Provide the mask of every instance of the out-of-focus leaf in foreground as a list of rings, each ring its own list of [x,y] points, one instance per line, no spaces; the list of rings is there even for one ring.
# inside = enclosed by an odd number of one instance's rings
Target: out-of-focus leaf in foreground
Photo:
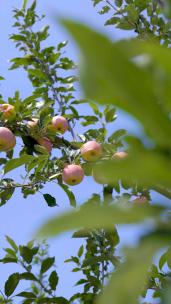
[[[153,239],[141,243],[138,247],[131,249],[127,250],[126,255],[127,258],[125,263],[121,265],[118,269],[116,273],[113,273],[112,277],[109,283],[105,289],[103,294],[96,303],[100,304],[106,304],[104,303],[113,304],[115,303],[124,304],[128,302],[132,304],[137,304],[141,293],[147,277],[147,272],[150,265],[153,257],[157,250],[161,248],[165,243],[158,238],[158,242]]]
[[[105,228],[109,229],[114,227],[114,224],[124,224],[137,223],[150,218],[158,218],[161,211],[161,207],[151,206],[124,206],[119,204],[110,206],[105,206],[101,207],[101,206],[91,204],[93,205],[87,204],[83,205],[79,210],[66,213],[60,216],[55,217],[47,222],[41,228],[38,233],[41,236],[54,236],[68,230],[72,230],[78,228],[85,228],[89,229],[98,228]]]
[[[140,183],[151,188],[155,187],[155,185],[161,185],[167,188],[171,188],[171,180],[170,176],[171,168],[171,164],[169,158],[159,153],[155,153],[145,150],[140,151],[135,151],[129,155],[126,159],[121,161],[113,160],[107,161],[103,161],[95,165],[93,170],[95,175],[99,176],[103,175],[103,180],[106,180],[106,183],[110,183],[115,182],[119,179],[122,179],[127,182],[130,183],[135,181]]]
[[[156,95],[156,88],[154,80],[149,71],[140,67],[130,60],[126,54],[127,46],[127,41],[122,45],[122,49],[119,48],[117,44],[113,43],[106,37],[81,24],[66,20],[62,22],[72,35],[78,44],[81,50],[82,59],[81,70],[81,79],[84,90],[87,97],[95,100],[101,103],[110,103],[118,106],[132,115],[142,123],[148,135],[152,137],[158,145],[165,147],[171,147],[170,135],[171,133],[171,124],[168,116],[162,104],[158,99]]]

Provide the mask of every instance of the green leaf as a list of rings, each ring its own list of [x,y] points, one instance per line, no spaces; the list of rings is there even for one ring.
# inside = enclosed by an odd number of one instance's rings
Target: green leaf
[[[50,220],[39,230],[38,234],[42,236],[53,236],[68,230],[71,230],[84,227],[85,229],[103,228],[109,229],[113,228],[114,224],[124,224],[137,223],[151,217],[158,217],[161,209],[157,207],[145,206],[141,206],[141,208],[138,206],[130,207],[126,205],[124,209],[121,205],[121,201],[117,206],[109,206],[101,207],[93,204],[93,201],[92,204],[85,205],[81,207],[79,211],[71,212],[65,214],[54,218]]]
[[[20,276],[19,273],[13,273],[12,276],[11,274],[5,284],[5,295],[8,297],[14,292],[20,280]]]
[[[59,52],[59,50],[60,50],[68,44],[68,41],[64,41],[60,43],[59,43],[57,48]]]
[[[103,7],[99,12],[99,14],[103,15],[104,14],[108,13],[110,9],[110,7],[106,5],[106,6]]]
[[[25,10],[28,2],[28,0],[23,0],[22,9]]]
[[[109,19],[105,22],[105,25],[113,25],[117,24],[120,20],[121,19],[117,17],[113,17]]]
[[[37,281],[37,279],[34,274],[33,274],[29,272],[25,272],[21,274],[20,275],[20,280],[33,281]]]
[[[125,136],[127,132],[125,131],[127,130],[121,129],[118,130],[113,133],[112,132],[112,136],[111,134],[109,138],[108,137],[108,142],[110,142],[110,143],[114,141],[118,141],[121,137]]]
[[[16,295],[18,297],[30,298],[34,298],[32,299],[36,298],[36,295],[34,293],[30,292],[29,292],[23,291],[25,292],[22,292]]]
[[[152,188],[156,185],[160,185],[166,188],[171,188],[171,182],[170,175],[171,165],[169,159],[163,155],[156,152],[151,151],[147,151],[142,149],[142,151],[130,151],[133,152],[129,154],[128,157],[121,161],[116,160],[106,161],[102,161],[95,165],[93,169],[93,173],[95,176],[99,176],[103,175],[103,179],[105,183],[109,183],[113,184],[119,180],[124,180],[122,181],[129,183],[127,184],[132,184],[135,180],[142,185],[147,186]]]
[[[30,10],[34,11],[36,7],[37,3],[37,2],[38,1],[34,0],[30,8]]]
[[[49,298],[45,297],[43,298],[38,300],[37,303],[39,304],[43,304],[43,303],[45,304],[50,303],[55,304],[53,303],[60,304],[67,304],[69,303],[65,298],[61,297],[57,297]]]
[[[106,112],[105,113],[105,118],[106,122],[113,122],[115,120],[116,116],[115,114],[116,110],[114,109],[110,109]]]
[[[50,257],[46,259],[42,262],[41,269],[41,273],[44,273],[48,271],[53,265],[55,261],[55,257]]]
[[[80,257],[83,255],[84,250],[84,246],[82,244],[79,249],[77,254],[79,258]]]
[[[167,261],[167,252],[165,252],[160,258],[159,263],[159,267],[161,271],[164,265]]]
[[[23,165],[27,164],[35,159],[33,156],[29,155],[23,155],[19,158],[17,158],[9,160],[4,167],[4,172],[5,174]]]
[[[104,0],[92,0],[93,2],[94,7],[95,6]]]
[[[18,252],[18,247],[14,241],[14,240],[10,238],[10,237],[6,235],[6,239],[11,246],[15,251],[16,252]]]
[[[49,284],[52,290],[56,290],[56,289],[58,282],[59,279],[56,271],[52,271],[52,272],[49,277]]]
[[[17,258],[8,257],[4,257],[6,258],[0,259],[0,262],[5,264],[8,263],[17,263],[18,262]]]
[[[14,34],[10,36],[10,39],[16,41],[14,42],[18,41],[22,41],[25,42],[26,41],[26,37],[23,35],[18,35],[20,34],[16,35],[18,34]]]
[[[123,0],[115,0],[116,7],[117,5],[118,7],[122,6],[123,2]]]
[[[64,184],[59,184],[62,189],[64,190],[67,195],[69,199],[70,203],[71,206],[76,207],[76,200],[74,195],[70,188],[66,185]]]
[[[26,263],[27,262],[29,264],[31,263],[34,256],[35,255],[38,253],[39,247],[36,247],[30,248],[26,246],[19,246],[20,254]]]
[[[52,207],[57,206],[56,199],[52,196],[49,194],[43,194],[43,196],[49,207]]]
[[[171,248],[169,248],[167,252],[167,264],[170,269],[171,269]]]
[[[141,68],[128,58],[125,50],[127,50],[127,41],[123,42],[122,46],[118,47],[118,44],[113,44],[108,38],[103,36],[89,28],[83,25],[69,21],[63,21],[63,23],[75,39],[81,50],[82,54],[81,79],[86,96],[92,100],[96,100],[102,103],[113,104],[121,108],[135,117],[142,123],[146,130],[147,134],[151,136],[156,142],[159,145],[165,147],[171,147],[170,135],[171,133],[171,124],[168,116],[162,104],[158,102],[158,99],[155,93],[156,87],[153,78],[148,70]],[[95,50],[99,49],[98,54]]]
[[[0,190],[0,206],[4,205],[12,196],[15,190],[15,188],[13,187],[8,187],[10,188],[6,187],[6,189],[4,186],[4,189]],[[2,180],[5,181],[7,181],[7,179]],[[8,181],[11,182],[12,184],[12,181]],[[8,184],[4,185],[7,186],[7,185]]]
[[[5,248],[4,251],[8,253],[8,255],[12,257],[17,258],[16,253],[13,249],[9,248]]]

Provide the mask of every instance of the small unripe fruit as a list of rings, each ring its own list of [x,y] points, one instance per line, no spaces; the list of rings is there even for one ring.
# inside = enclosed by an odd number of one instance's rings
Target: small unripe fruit
[[[9,151],[13,149],[16,144],[16,140],[15,136],[8,128],[4,127],[0,127],[0,151],[8,152]]]
[[[68,130],[68,123],[66,118],[62,116],[61,116],[57,115],[59,116],[54,116],[52,119],[51,123],[48,127],[49,130],[53,132],[57,132],[63,134]]]
[[[13,105],[7,104],[0,104],[0,112],[4,114],[2,114],[3,119],[9,119],[14,118],[16,114],[15,111],[15,107]]]
[[[117,152],[113,154],[112,158],[117,160],[124,159],[128,156],[128,153],[127,153],[123,151],[119,151],[121,152]]]
[[[37,140],[38,144],[42,146],[46,149],[49,154],[51,153],[53,146],[50,140],[51,139],[49,139],[45,137],[44,137],[42,138],[41,138]]]
[[[88,141],[87,143],[83,144],[83,147],[82,145],[80,152],[81,150],[81,154],[84,160],[89,161],[95,161],[99,159],[102,155],[102,148],[101,144],[96,142],[97,141]]]
[[[27,126],[30,128],[35,128],[37,126],[38,122],[38,118],[32,118],[32,120],[27,122]]]
[[[67,165],[63,170],[62,176],[63,182],[64,182],[69,185],[72,186],[79,184],[83,180],[84,176],[84,172],[82,168],[81,167],[81,166],[73,164],[69,165]]]
[[[149,203],[146,197],[145,196],[141,196],[137,198],[132,201],[134,204],[139,205],[148,204]]]

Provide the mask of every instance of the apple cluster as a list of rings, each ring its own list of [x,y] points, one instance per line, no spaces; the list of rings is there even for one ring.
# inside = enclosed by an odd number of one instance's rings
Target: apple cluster
[[[63,182],[71,186],[77,185],[77,184],[81,183],[84,177],[84,171],[81,165],[73,163],[74,164],[66,164],[62,172],[62,178]],[[102,144],[97,142],[94,140],[90,140],[82,145],[80,149],[80,153],[83,160],[87,162],[94,162],[100,159],[103,155],[103,151]],[[51,153],[53,146],[51,141],[48,137],[44,136],[40,136],[39,132],[35,131],[38,125],[39,119],[37,118],[33,118],[27,122],[27,127],[31,136],[35,139],[37,143],[46,149],[49,154]],[[16,144],[16,139],[13,133],[9,128],[2,126],[0,129],[0,151],[8,152],[14,148]],[[58,115],[53,117],[47,127],[47,131],[53,134],[60,133],[58,134],[63,134],[69,129],[69,125],[67,119],[62,116]],[[4,121],[8,120],[8,121],[14,118],[16,114],[14,106],[9,104],[0,104],[0,111],[1,117]],[[123,159],[127,156],[127,152],[116,152],[112,158],[117,160],[118,159]],[[105,182],[102,177],[97,177],[92,171],[92,175],[97,183],[104,184]]]

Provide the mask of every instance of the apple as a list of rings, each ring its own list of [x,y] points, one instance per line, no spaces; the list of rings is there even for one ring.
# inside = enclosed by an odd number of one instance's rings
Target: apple
[[[10,129],[9,129],[5,127],[0,127],[0,151],[8,152],[9,151],[13,149],[16,144],[16,140],[15,136]]]
[[[128,153],[123,151],[119,151],[121,152],[117,152],[113,154],[112,159],[118,160],[123,159],[125,159],[128,155]]]
[[[71,165],[66,165],[64,169],[63,168],[62,178],[65,183],[71,186],[77,185],[77,184],[81,183],[84,177],[84,172],[81,166],[80,165],[70,164]]]
[[[27,122],[27,126],[30,128],[35,128],[37,126],[38,122],[38,118],[31,118],[33,119]]]
[[[48,152],[50,154],[52,150],[53,146],[49,138],[45,137],[43,137],[37,140],[38,144],[44,147]]]
[[[3,120],[4,119],[9,119],[14,118],[16,114],[15,112],[15,108],[14,106],[7,103],[3,103],[5,104],[0,104],[0,113],[2,113]]]
[[[80,150],[81,152],[81,154],[84,160],[89,161],[95,161],[99,159],[102,155],[102,145],[99,143],[95,141],[88,141],[87,143],[83,144]]]
[[[57,132],[63,134],[67,131],[69,126],[68,125],[67,119],[65,117],[58,115],[59,116],[55,116],[53,117],[51,122],[49,126],[48,127],[49,130],[53,132]]]

